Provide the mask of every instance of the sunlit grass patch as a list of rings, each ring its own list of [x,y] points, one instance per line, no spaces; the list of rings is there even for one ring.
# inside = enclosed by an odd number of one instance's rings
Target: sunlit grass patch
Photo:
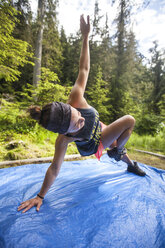
[[[140,136],[134,132],[131,136],[128,142],[127,143],[127,147],[130,148],[143,149],[147,151],[157,152],[163,154],[165,154],[165,136],[164,132],[165,132],[164,130],[160,132],[160,133],[155,136],[147,135]]]

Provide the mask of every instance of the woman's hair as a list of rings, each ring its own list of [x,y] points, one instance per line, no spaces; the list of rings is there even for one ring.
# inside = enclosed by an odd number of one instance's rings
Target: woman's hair
[[[35,119],[39,124],[46,128],[49,122],[50,117],[51,107],[52,104],[51,103],[46,105],[41,109],[39,106],[30,106],[28,110],[28,111],[30,114],[31,118]]]
[[[38,106],[32,106],[28,109],[28,113],[29,111],[31,117],[37,121],[38,121],[38,123],[48,130],[56,133],[65,134],[68,129],[70,124],[71,116],[71,107],[69,104],[65,104],[61,102],[54,102],[44,106],[42,109]]]
[[[41,117],[41,110],[39,106],[30,106],[28,110],[28,111],[30,114],[31,118],[36,119],[34,120],[39,121]]]

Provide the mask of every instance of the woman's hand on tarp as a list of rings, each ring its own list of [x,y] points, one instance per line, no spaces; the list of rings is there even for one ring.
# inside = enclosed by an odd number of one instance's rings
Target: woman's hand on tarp
[[[21,204],[18,208],[17,210],[19,211],[23,210],[22,213],[25,213],[26,212],[33,207],[36,206],[36,209],[38,212],[42,204],[43,200],[37,196],[37,197],[31,199],[21,203]]]

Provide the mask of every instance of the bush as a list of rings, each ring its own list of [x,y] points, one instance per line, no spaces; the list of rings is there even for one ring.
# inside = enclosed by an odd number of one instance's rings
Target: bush
[[[55,101],[59,101],[66,102],[69,96],[71,89],[71,87],[65,87],[61,85],[58,83],[59,81],[57,74],[53,72],[48,69],[43,67],[42,69],[41,78],[36,89],[33,85],[27,84],[26,89],[24,86],[23,92],[20,93],[24,100],[24,102],[26,101],[28,105],[34,104],[36,104],[42,106],[51,102]]]
[[[164,140],[165,134],[165,128],[163,128],[158,134],[154,136],[150,135],[139,135],[134,132],[131,136],[126,145],[127,148],[133,148],[140,149],[153,152],[160,152],[161,154],[165,154],[165,138]]]
[[[0,132],[5,132],[5,131],[9,132],[23,133],[27,133],[32,129],[33,129],[36,123],[35,121],[31,119],[25,110],[21,109],[21,106],[17,103],[9,102],[5,101],[7,100],[1,99],[0,116]]]
[[[160,131],[162,123],[161,125],[162,118],[161,117],[151,113],[151,114],[149,113],[147,114],[141,115],[141,117],[140,118],[136,120],[135,132],[139,134],[140,135],[154,135],[158,133]]]

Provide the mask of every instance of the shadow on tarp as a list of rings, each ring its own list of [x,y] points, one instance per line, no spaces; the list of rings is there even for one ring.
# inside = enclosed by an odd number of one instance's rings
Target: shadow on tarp
[[[19,167],[9,168],[0,170],[0,248],[88,248],[165,248],[165,171],[150,167],[141,163],[140,165],[148,175],[145,177],[140,177],[127,172],[126,168],[126,164],[109,159],[107,155],[103,155],[100,162],[94,159],[77,161],[64,162],[58,177],[47,194],[43,205],[38,213],[35,208],[24,214],[16,211],[19,204],[29,198],[33,197],[39,192],[44,176],[49,164],[42,164],[26,165]]]

